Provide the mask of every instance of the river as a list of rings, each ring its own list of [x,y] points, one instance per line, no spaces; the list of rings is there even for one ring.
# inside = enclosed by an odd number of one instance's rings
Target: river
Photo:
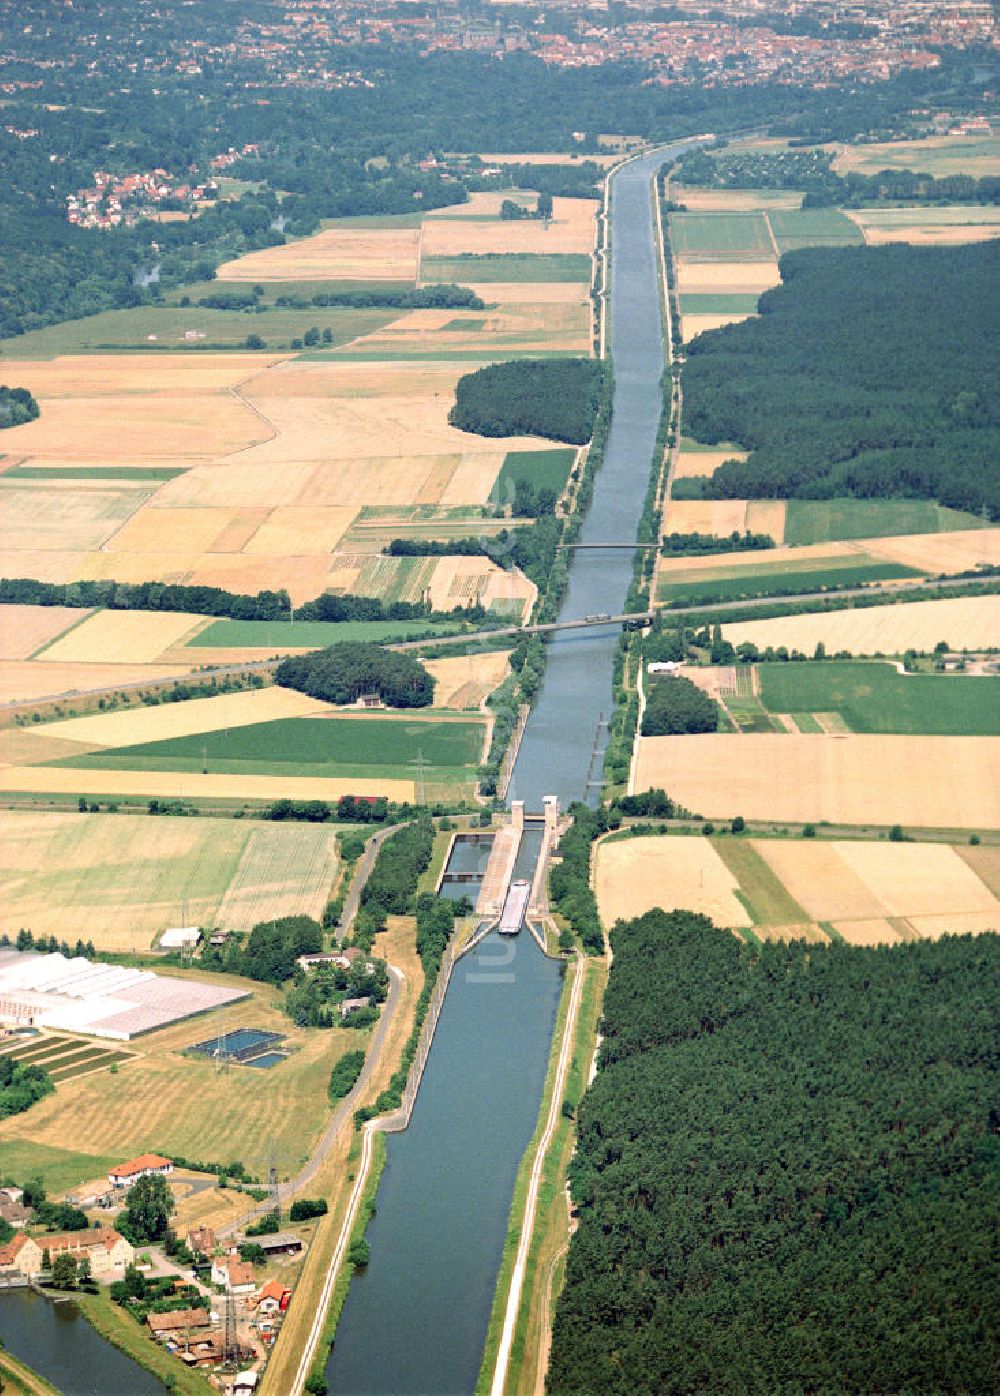
[[[478,1375],[517,1169],[536,1122],[561,984],[561,967],[543,956],[531,936],[504,943],[492,936],[456,966],[408,1130],[387,1140],[387,1164],[377,1193],[377,1212],[367,1231],[371,1263],[352,1281],[325,1376],[332,1396],[460,1396],[472,1392]],[[613,418],[605,455],[580,542],[623,541],[636,537],[660,418],[664,350],[650,181],[669,150],[627,164],[613,179],[610,345],[615,367]],[[550,643],[546,676],[526,728],[508,795],[538,812],[545,794],[557,794],[563,806],[583,796],[599,717],[610,715],[612,665],[618,632],[609,629],[561,634]],[[562,615],[620,612],[631,580],[631,553],[576,551]],[[531,877],[538,836],[527,835],[515,875]]]

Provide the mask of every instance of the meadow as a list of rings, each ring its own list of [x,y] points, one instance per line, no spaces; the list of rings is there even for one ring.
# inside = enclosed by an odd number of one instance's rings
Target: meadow
[[[454,633],[458,626],[452,622],[404,621],[353,621],[332,623],[311,621],[272,622],[223,619],[214,621],[186,642],[189,648],[238,649],[244,648],[267,649],[276,652],[292,649],[320,648],[343,642],[385,642]]]
[[[764,214],[753,212],[739,213],[670,213],[669,218],[670,235],[675,255],[717,254],[721,256],[750,255],[772,255],[773,246]]]
[[[824,661],[793,664],[766,664],[758,667],[761,698],[765,708],[775,713],[796,715],[837,712],[848,730],[855,732],[990,736],[1000,735],[1000,680],[984,676],[902,674],[892,664]]]
[[[502,505],[511,503],[518,482],[532,485],[536,491],[550,489],[560,494],[565,486],[577,454],[573,447],[548,450],[508,452],[492,489],[491,498],[496,500]]]
[[[424,257],[421,262],[421,279],[424,284],[441,283],[538,283],[589,282],[592,274],[592,259],[581,253],[495,253],[477,254],[467,253],[451,257],[439,256]]]
[[[686,316],[696,315],[751,314],[756,313],[759,297],[752,293],[710,293],[683,293],[679,296],[681,315]]]
[[[841,211],[833,209],[812,209],[808,210],[772,210],[766,215],[780,254],[802,247],[834,245],[860,245],[865,240],[856,224]]]
[[[331,328],[334,345],[341,345],[373,332],[399,316],[396,309],[311,308],[305,309],[268,308],[260,313],[192,307],[146,306],[131,309],[109,311],[37,330],[0,343],[0,353],[10,353],[21,359],[47,359],[62,355],[142,351],[154,354],[167,351],[194,354],[201,352],[242,350],[248,334],[260,335],[268,350],[290,350],[292,338],[301,338],[310,327]],[[197,332],[199,339],[185,340],[187,332]]]
[[[481,722],[400,717],[392,718],[290,718],[107,749],[51,763],[82,769],[193,772],[260,775],[277,774],[337,777],[368,773],[372,767],[398,772],[401,778],[415,779],[419,759],[429,780],[464,779],[479,759],[483,730]]]
[[[786,504],[784,539],[786,545],[814,544],[826,541],[858,539],[898,535],[931,533],[981,528],[982,522],[976,515],[944,507],[928,500],[904,499],[891,500],[838,498],[830,500],[790,499]]]
[[[836,152],[833,169],[842,174],[852,170],[871,176],[883,169],[906,169],[928,174],[936,178],[965,173],[976,178],[995,176],[1000,158],[1000,135],[985,133],[959,136],[935,136],[917,140],[853,145],[833,148]]]

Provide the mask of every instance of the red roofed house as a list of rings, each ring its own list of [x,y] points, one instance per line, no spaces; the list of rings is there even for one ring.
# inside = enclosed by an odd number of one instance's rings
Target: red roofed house
[[[258,1313],[272,1315],[278,1312],[283,1312],[287,1309],[291,1294],[290,1289],[278,1280],[270,1280],[262,1288],[257,1298]]]
[[[116,1166],[108,1174],[109,1183],[114,1187],[130,1187],[142,1177],[157,1175],[169,1175],[174,1167],[172,1161],[161,1156],[147,1153]]]
[[[228,1293],[249,1293],[256,1288],[253,1264],[230,1255],[214,1260],[211,1269],[211,1283],[224,1287]]]
[[[43,1269],[43,1252],[48,1251],[51,1260],[63,1253],[74,1255],[78,1260],[89,1257],[92,1273],[95,1278],[121,1271],[134,1260],[135,1252],[131,1244],[113,1228],[94,1228],[80,1231],[34,1237],[21,1233],[0,1249],[0,1271],[12,1269],[29,1277],[37,1275]]]

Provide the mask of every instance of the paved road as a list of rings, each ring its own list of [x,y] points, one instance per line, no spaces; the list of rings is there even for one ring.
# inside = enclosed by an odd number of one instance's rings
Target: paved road
[[[374,866],[379,850],[384,842],[405,827],[405,822],[381,829],[370,839],[359,861],[340,919],[337,934],[338,943],[341,943],[350,931],[360,903],[361,894]]]

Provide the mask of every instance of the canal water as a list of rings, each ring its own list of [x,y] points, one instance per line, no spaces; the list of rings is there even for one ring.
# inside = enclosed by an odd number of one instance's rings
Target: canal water
[[[665,362],[651,181],[659,165],[685,147],[678,145],[626,164],[612,179],[611,224],[611,287],[608,342],[615,373],[612,420],[602,467],[597,474],[592,504],[577,541],[584,544],[634,541],[647,487],[662,405],[660,382]],[[557,632],[549,642],[546,672],[515,763],[508,799],[523,799],[528,811],[541,811],[544,794],[558,794],[562,806],[586,798],[595,804],[600,787],[586,787],[595,741],[602,752],[606,734],[597,731],[601,718],[610,719],[612,704],[612,669],[619,628]],[[577,618],[598,613],[620,614],[631,582],[634,554],[628,550],[589,551],[574,552],[569,584],[560,618]],[[603,764],[599,755],[593,762],[593,779],[600,781]]]
[[[387,1164],[377,1193],[377,1213],[367,1229],[371,1263],[352,1280],[325,1375],[332,1396],[463,1396],[473,1391],[479,1370],[517,1169],[536,1122],[561,986],[561,965],[544,957],[529,933],[509,941],[492,934],[455,968],[408,1130],[387,1140]],[[610,345],[615,365],[614,419],[581,542],[634,540],[660,419],[664,354],[650,181],[671,150],[626,165],[613,181]],[[564,805],[583,796],[599,714],[611,715],[611,674],[617,630],[561,634],[550,646],[545,680],[525,732],[508,796],[539,812],[544,794],[557,794]],[[575,552],[563,616],[620,612],[631,578],[631,552]],[[527,832],[514,876],[531,878],[539,844],[534,831]],[[476,855],[462,851],[463,869]]]
[[[65,1396],[162,1396],[166,1389],[158,1379],[110,1344],[89,1325],[73,1302],[53,1303],[28,1288],[0,1292],[0,1340],[9,1352],[44,1377]]]

